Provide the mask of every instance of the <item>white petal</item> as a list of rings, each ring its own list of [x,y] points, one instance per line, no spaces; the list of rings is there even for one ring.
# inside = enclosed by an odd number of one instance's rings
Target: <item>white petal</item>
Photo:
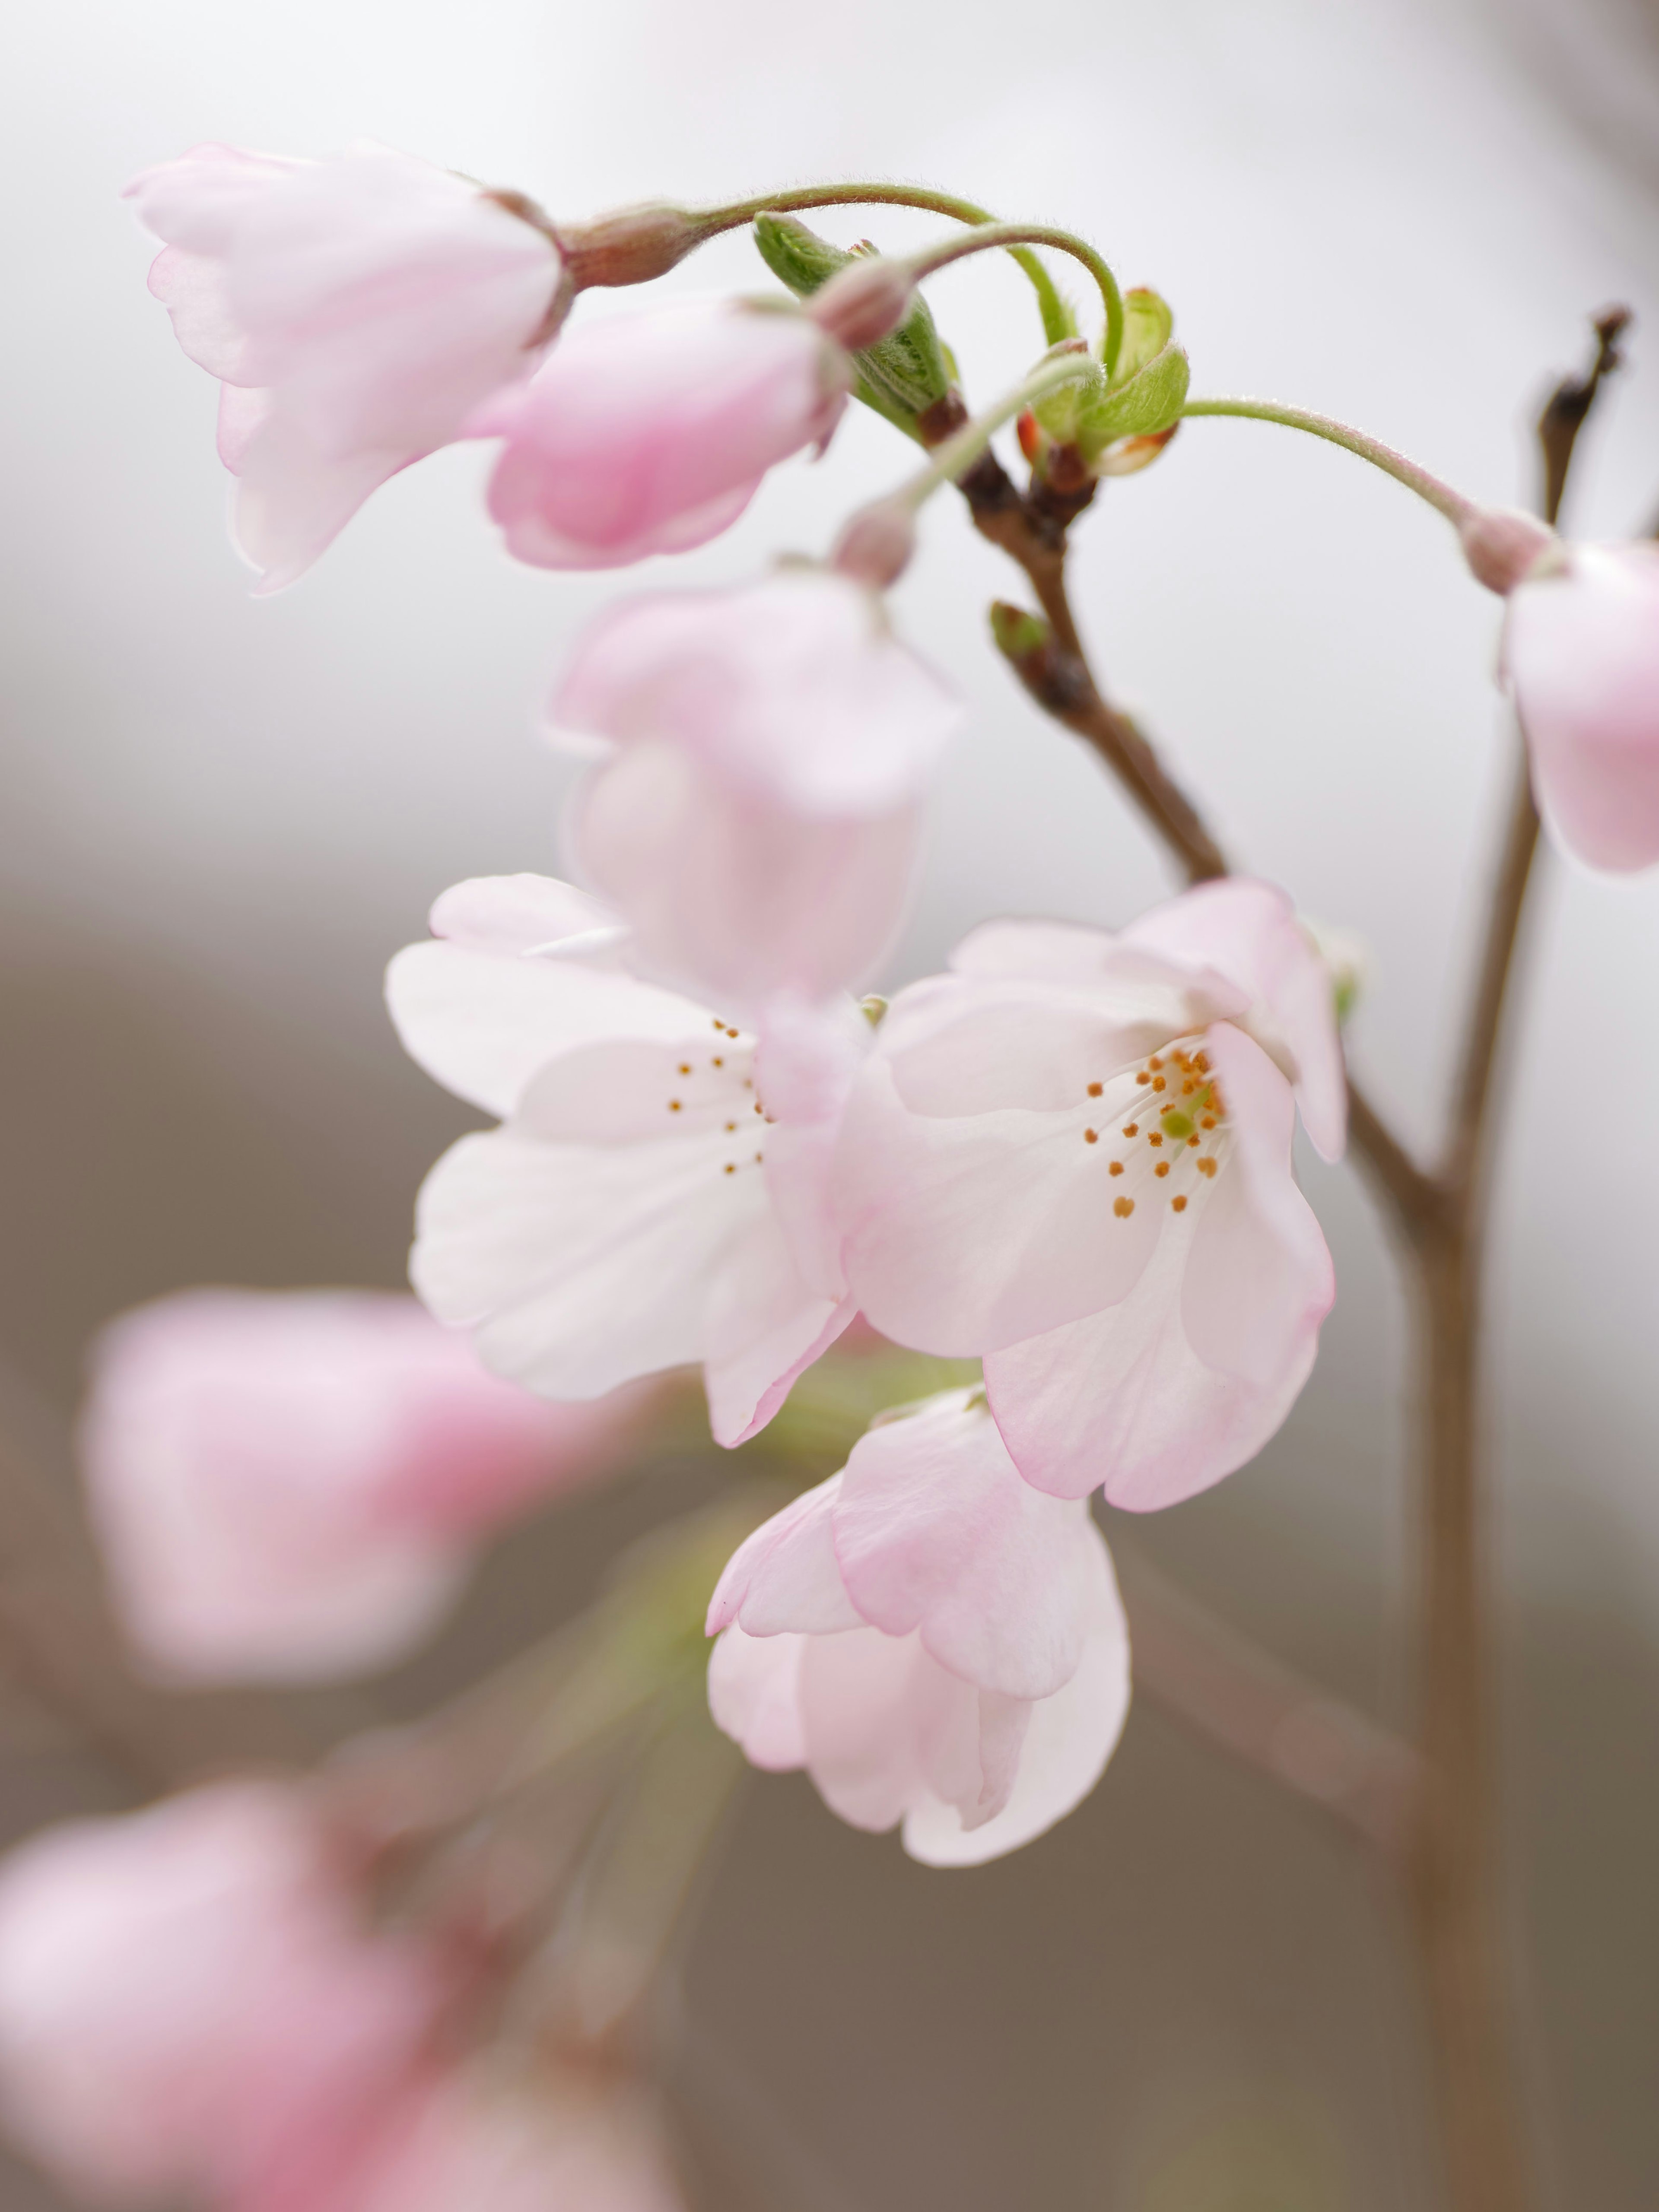
[[[836,1555],[830,1518],[842,1479],[838,1474],[793,1500],[747,1537],[726,1567],[710,1604],[706,1629],[714,1635],[736,1621],[748,1637],[766,1638],[785,1633],[826,1634],[863,1626],[864,1620],[848,1596]]]
[[[708,1705],[716,1725],[740,1746],[751,1763],[767,1771],[787,1771],[805,1765],[807,1752],[800,1706],[799,1681],[802,1659],[810,1638],[794,1634],[752,1638],[734,1626],[721,1634],[711,1654],[708,1670]]]
[[[918,1804],[904,1818],[903,1844],[909,1856],[938,1866],[982,1863],[1034,1839],[1074,1808],[1096,1784],[1115,1747],[1127,1711],[1131,1683],[1127,1630],[1103,1540],[1091,1526],[1097,1564],[1091,1626],[1077,1671],[1060,1691],[1031,1706],[1012,1790],[1004,1808],[984,1824],[968,1829],[955,1809],[937,1801]]]

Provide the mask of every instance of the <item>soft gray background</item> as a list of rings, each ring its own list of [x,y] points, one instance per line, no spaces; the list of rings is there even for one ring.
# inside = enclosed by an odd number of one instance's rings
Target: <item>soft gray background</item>
[[[446,453],[390,485],[297,590],[257,605],[224,541],[210,383],[181,359],[142,280],[149,251],[114,196],[132,171],[205,137],[307,154],[368,134],[532,193],[564,216],[654,193],[709,199],[823,175],[902,174],[1080,228],[1174,301],[1199,390],[1265,392],[1359,420],[1483,496],[1530,495],[1526,418],[1553,372],[1579,359],[1583,313],[1620,297],[1659,330],[1659,27],[1633,0],[1238,4],[1060,0],[1044,9],[643,0],[70,2],[15,26],[0,96],[11,261],[0,603],[7,689],[0,1004],[0,1335],[18,1435],[47,1464],[88,1331],[119,1306],[190,1279],[395,1281],[416,1181],[458,1120],[397,1054],[378,1006],[379,970],[443,885],[467,873],[550,866],[562,770],[535,742],[534,712],[577,626],[617,585],[511,568],[477,511],[482,454]],[[1144,1712],[1102,1790],[1050,1840],[982,1873],[933,1875],[835,1824],[794,1781],[751,1792],[691,1966],[692,2029],[713,2054],[708,2126],[744,2205],[1397,2212],[1430,2203],[1410,2008],[1389,1910],[1336,1844]],[[1531,1994],[1536,2118],[1559,2204],[1636,2212],[1659,2197],[1659,1908],[1654,1902],[1659,1518],[1655,1470],[1658,880],[1608,884],[1550,863],[1534,916],[1530,1012],[1507,1077],[1493,1285],[1495,1518],[1504,1598],[1516,1973]],[[1105,669],[1255,865],[1372,948],[1353,1050],[1380,1098],[1426,1143],[1455,1045],[1508,738],[1490,683],[1497,619],[1427,511],[1346,458],[1259,425],[1200,423],[1150,475],[1111,489],[1079,536],[1079,600]],[[1320,1170],[1310,1183],[1337,1252],[1342,1290],[1313,1386],[1260,1465],[1145,1533],[1163,1560],[1278,1650],[1382,1710],[1402,1710],[1401,1311],[1395,1275],[1352,1176]],[[1034,717],[982,642],[984,602],[1018,580],[939,502],[901,610],[913,640],[960,676],[972,720],[942,787],[926,890],[896,973],[917,972],[987,911],[1052,911],[1118,922],[1167,887],[1160,860],[1087,759]],[[648,1499],[590,1502],[494,1568],[453,1640],[401,1687],[412,1697],[577,1595]],[[822,550],[848,504],[908,465],[884,425],[857,418],[824,466],[781,471],[738,532],[673,570],[683,582],[742,576],[777,545]],[[1638,326],[1633,370],[1587,442],[1571,520],[1607,535],[1646,527],[1659,501],[1659,360]],[[1014,375],[1035,343],[1021,280],[981,260],[938,282],[939,315],[981,398]],[[116,1792],[20,1696],[7,1722],[9,1826]],[[759,266],[734,239],[674,283],[751,285]],[[836,233],[898,244],[936,226],[852,216]],[[49,2201],[22,2175],[0,2180],[6,2212]]]

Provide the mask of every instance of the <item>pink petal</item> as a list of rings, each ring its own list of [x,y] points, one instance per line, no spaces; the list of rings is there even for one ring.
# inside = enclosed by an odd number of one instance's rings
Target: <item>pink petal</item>
[[[1020,1340],[1127,1296],[1148,1261],[1159,1233],[1157,1216],[1146,1206],[1127,1218],[1115,1213],[1114,1187],[1079,1127],[1051,1113],[1009,1108],[951,1119],[907,1111],[898,1090],[902,1071],[878,1054],[860,1074],[848,1109],[836,1162],[836,1186],[846,1234],[845,1259],[849,1284],[861,1310],[878,1330],[903,1344],[945,1356],[969,1356]]]
[[[1048,1698],[1074,1673],[1080,1656],[1090,1598],[1091,1551],[1082,1509],[1043,1495],[1021,1479],[992,1419],[973,1393],[957,1392],[872,1429],[854,1447],[832,1508],[835,1551],[848,1595],[864,1620],[896,1638],[918,1630],[923,1647],[943,1666],[982,1689],[1023,1699]]]
[[[799,1696],[800,1665],[810,1638],[804,1635],[781,1634],[752,1638],[733,1625],[721,1633],[709,1657],[708,1692],[711,1715],[718,1727],[741,1747],[750,1763],[768,1771],[795,1771],[806,1764],[807,1752]]]
[[[238,481],[234,506],[233,537],[238,550],[261,574],[257,592],[267,595],[295,582],[333,541],[373,491],[427,450],[368,447],[325,455],[268,392],[266,410],[251,430],[246,422],[236,422],[233,434]]]
[[[567,832],[580,872],[629,920],[641,963],[735,1009],[757,1007],[781,990],[816,996],[860,984],[875,972],[899,928],[908,906],[921,835],[920,811],[910,805],[867,819],[811,820],[728,790],[682,751],[664,743],[633,743],[578,789]]]
[[[858,1628],[866,1624],[847,1594],[837,1561],[831,1519],[842,1480],[839,1474],[801,1495],[754,1531],[733,1554],[718,1583],[707,1615],[707,1633],[715,1635],[736,1622],[747,1638],[763,1638],[787,1634],[817,1635]]]
[[[985,1376],[992,1411],[1025,1480],[1060,1497],[1079,1497],[1103,1485],[1109,1502],[1133,1511],[1164,1508],[1209,1486],[1252,1457],[1280,1426],[1313,1365],[1319,1325],[1334,1295],[1331,1262],[1317,1224],[1291,1179],[1290,1152],[1294,1110],[1287,1084],[1258,1047],[1230,1024],[1218,1024],[1205,1039],[1221,1079],[1237,1146],[1207,1195],[1178,1220],[1161,1217],[1158,1254],[1133,1294],[1121,1304],[988,1356]]]
[[[507,440],[490,483],[489,507],[517,557],[553,568],[610,567],[702,544],[735,520],[772,465],[827,436],[844,404],[846,365],[805,314],[762,313],[730,301],[695,301],[587,325],[568,333],[530,383],[487,406],[470,426],[474,434],[500,434]]]
[[[1339,1159],[1346,1139],[1346,1090],[1333,984],[1327,965],[1297,919],[1293,903],[1277,887],[1248,878],[1201,884],[1139,918],[1124,933],[1124,940],[1193,966],[1220,972],[1243,989],[1255,1010],[1246,1023],[1291,1079],[1310,1137],[1323,1159]]]
[[[961,717],[960,703],[939,677],[889,634],[879,604],[861,586],[823,569],[784,569],[745,590],[632,600],[605,617],[588,632],[550,708],[554,725],[631,745],[652,739],[685,750],[738,795],[758,805],[828,819],[887,815],[917,799]]]
[[[732,1449],[760,1431],[781,1406],[794,1380],[821,1356],[848,1325],[856,1310],[849,1299],[819,1295],[804,1280],[774,1209],[754,1229],[717,1284],[711,1285],[704,1364],[712,1435],[718,1444]]]
[[[447,892],[432,912],[436,940],[406,948],[393,958],[386,978],[388,1008],[400,1040],[417,1065],[456,1094],[500,1115],[510,1114],[540,1068],[561,1054],[620,1036],[677,1040],[712,1032],[712,1019],[698,1006],[619,972],[604,949],[592,958],[559,957],[557,939],[603,924],[606,911],[568,886],[534,877],[478,879]]]
[[[1056,1693],[1031,1705],[1019,1749],[1018,1771],[1004,1806],[988,1820],[970,1826],[954,1808],[936,1799],[915,1803],[903,1818],[903,1844],[908,1855],[927,1864],[939,1866],[981,1863],[1033,1840],[1074,1808],[1097,1783],[1121,1735],[1129,1701],[1130,1678],[1127,1630],[1103,1540],[1091,1525],[1086,1528],[1095,1561],[1090,1625],[1077,1670]]]
[[[1564,846],[1593,867],[1629,872],[1659,861],[1659,551],[1650,546],[1572,545],[1566,570],[1522,583],[1510,596],[1503,647],[1506,671],[1530,750],[1540,807]]]

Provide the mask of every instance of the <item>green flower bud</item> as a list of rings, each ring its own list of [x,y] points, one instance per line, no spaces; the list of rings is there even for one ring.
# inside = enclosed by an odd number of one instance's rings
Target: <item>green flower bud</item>
[[[887,336],[854,355],[860,376],[854,395],[915,438],[915,417],[945,396],[952,386],[952,370],[927,305],[918,292],[906,320]],[[874,251],[867,247],[855,253],[838,247],[791,216],[764,213],[754,220],[755,245],[772,272],[799,296],[809,296],[839,272]]]
[[[1167,344],[1129,378],[1103,394],[1091,394],[1080,409],[1076,442],[1085,459],[1093,460],[1109,445],[1120,440],[1148,436],[1167,429],[1178,421],[1189,386],[1189,367],[1183,349]]]
[[[1149,288],[1136,287],[1124,294],[1125,331],[1114,379],[1115,384],[1124,384],[1146,367],[1169,344],[1173,331],[1173,313],[1161,297]]]
[[[988,611],[993,641],[1000,652],[1016,665],[1032,658],[1049,643],[1052,633],[1045,619],[1009,602],[995,601]]]

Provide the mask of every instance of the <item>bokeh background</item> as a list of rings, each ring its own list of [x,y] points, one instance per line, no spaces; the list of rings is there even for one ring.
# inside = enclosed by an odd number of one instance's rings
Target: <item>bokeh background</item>
[[[143,280],[149,250],[115,197],[131,173],[204,137],[308,154],[368,134],[533,195],[565,216],[653,194],[704,200],[835,175],[901,175],[1079,228],[1173,301],[1200,390],[1271,393],[1360,421],[1486,498],[1531,496],[1530,411],[1610,299],[1637,309],[1632,368],[1584,443],[1569,521],[1602,535],[1645,531],[1659,507],[1659,13],[1650,0],[1053,1],[1041,10],[917,0],[67,0],[14,18],[0,88],[9,265],[0,600],[6,708],[0,854],[0,1435],[19,1494],[0,1518],[0,1618],[46,1591],[29,1530],[52,1523],[84,1340],[115,1310],[189,1281],[397,1283],[418,1176],[463,1120],[398,1054],[379,1005],[380,971],[441,887],[468,873],[551,868],[564,769],[537,741],[536,710],[579,623],[618,586],[513,568],[479,513],[482,453],[446,453],[389,485],[299,588],[258,604],[224,539],[211,383],[182,360]],[[728,2208],[1191,2212],[1412,2212],[1435,2204],[1410,1988],[1392,1906],[1340,1841],[1143,1708],[1102,1789],[1048,1839],[988,1869],[932,1874],[831,1820],[799,1777],[751,1788],[708,1899],[686,1984],[693,2090]],[[1506,1716],[1510,1927],[1530,2027],[1530,2100],[1554,2204],[1639,2212],[1659,2200],[1659,1486],[1653,1249],[1659,1236],[1659,882],[1600,883],[1551,860],[1531,917],[1526,1025],[1507,1055],[1488,1387]],[[1497,618],[1432,516],[1347,459],[1261,425],[1194,423],[1152,473],[1109,489],[1079,534],[1078,600],[1103,666],[1255,866],[1370,948],[1352,1048],[1377,1095],[1419,1143],[1435,1136],[1494,838],[1510,733],[1491,685]],[[1220,1491],[1132,1532],[1152,1557],[1276,1652],[1386,1716],[1406,1711],[1405,1316],[1395,1269],[1358,1179],[1310,1165],[1342,1285],[1314,1382],[1271,1450]],[[941,501],[899,600],[907,632],[963,684],[972,719],[940,791],[927,884],[893,974],[917,973],[989,911],[1121,921],[1170,886],[1164,864],[1089,760],[1032,713],[985,643],[984,605],[1018,580]],[[617,1543],[674,1502],[659,1483],[582,1501],[492,1562],[446,1640],[395,1678],[255,1717],[308,1740],[429,1697],[583,1598]],[[731,536],[675,567],[676,582],[740,577],[779,546],[823,550],[844,509],[908,465],[890,429],[849,419],[827,465],[781,471]],[[74,1741],[15,1675],[0,1691],[0,1815],[7,1832],[131,1795],[119,1761]],[[1033,350],[1035,323],[1017,273],[978,259],[933,288],[972,397],[999,391]],[[747,287],[764,276],[741,237],[711,247],[673,285]],[[872,213],[823,223],[896,246],[937,227]],[[40,2212],[54,2200],[8,2166],[3,2212]]]

